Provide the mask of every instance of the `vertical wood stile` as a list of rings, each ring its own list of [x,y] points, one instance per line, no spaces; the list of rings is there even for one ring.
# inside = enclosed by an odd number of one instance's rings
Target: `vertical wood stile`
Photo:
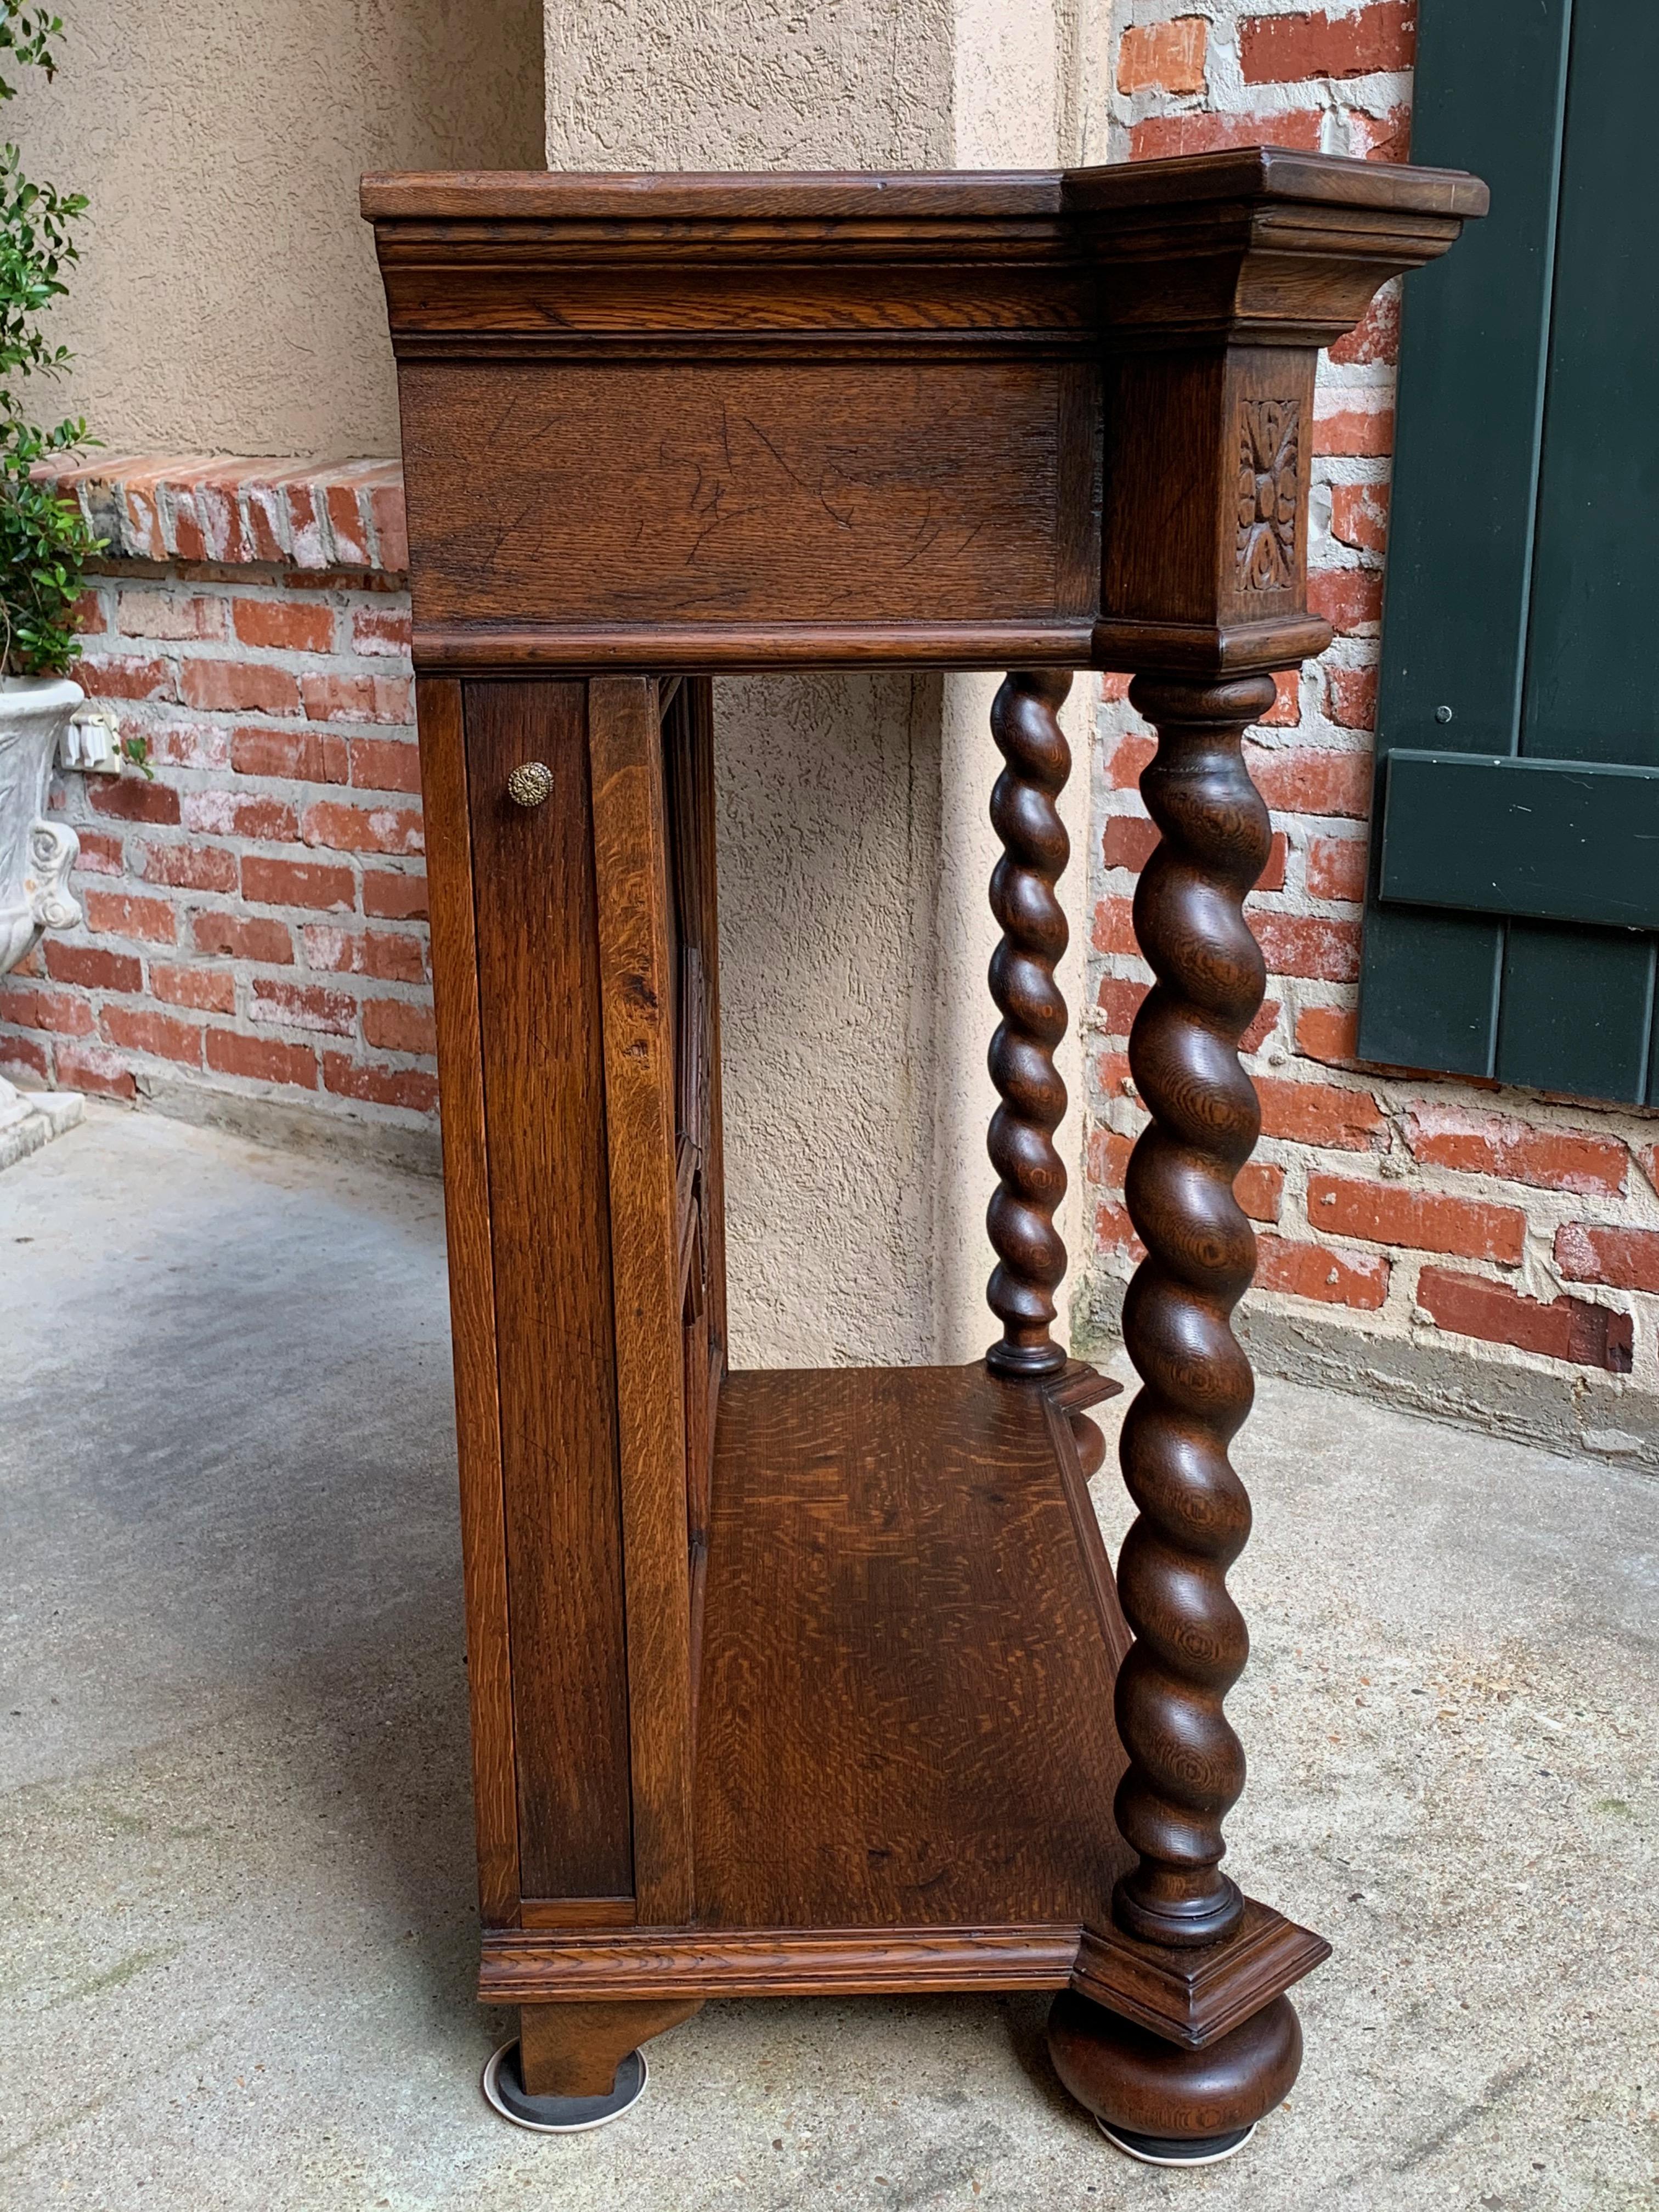
[[[600,963],[584,684],[535,679],[473,682],[465,691],[466,744],[489,1177],[521,1887],[526,1899],[625,1897],[633,1892],[629,1708]]]
[[[519,1847],[492,1244],[482,1066],[479,995],[462,690],[459,681],[422,678],[417,690],[417,724],[427,833],[428,896],[439,1060],[461,1508],[480,1907],[485,1925],[517,1924]]]
[[[641,1923],[680,1924],[692,1917],[690,1609],[677,1192],[669,865],[657,684],[648,678],[594,678],[588,685],[588,736],[593,807],[611,1199],[636,1904]]]

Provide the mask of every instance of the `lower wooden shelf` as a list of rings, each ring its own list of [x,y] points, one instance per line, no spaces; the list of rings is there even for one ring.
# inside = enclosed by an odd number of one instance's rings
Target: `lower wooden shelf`
[[[730,1374],[720,1394],[705,1591],[696,1773],[696,1926],[681,1930],[543,1925],[486,1931],[482,1995],[501,2002],[549,1996],[1064,1986],[1085,1923],[1105,1923],[1113,1882],[1128,1862],[1111,1813],[1123,1760],[1112,1718],[1113,1682],[1127,1640],[1066,1413],[1115,1388],[1078,1366],[1050,1385],[998,1380],[980,1364],[966,1367]],[[525,1919],[555,1917],[526,1901]]]

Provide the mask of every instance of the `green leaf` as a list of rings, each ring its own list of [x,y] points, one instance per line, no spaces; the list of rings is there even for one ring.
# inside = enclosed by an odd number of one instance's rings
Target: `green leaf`
[[[63,273],[79,258],[72,230],[88,207],[87,196],[27,177],[17,144],[0,144],[0,673],[61,673],[80,655],[81,643],[70,626],[72,610],[82,592],[85,565],[106,549],[75,502],[31,473],[43,461],[67,459],[90,443],[83,420],[68,417],[47,428],[32,422],[24,391],[30,378],[61,376],[72,363],[70,349],[48,341],[37,319],[67,290]],[[50,80],[58,68],[52,42],[62,33],[62,20],[35,0],[0,0],[0,67],[37,68]],[[0,73],[0,102],[15,96],[16,87]]]

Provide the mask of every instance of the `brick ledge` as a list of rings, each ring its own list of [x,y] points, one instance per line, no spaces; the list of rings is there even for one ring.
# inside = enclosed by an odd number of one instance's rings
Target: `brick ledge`
[[[1382,1402],[1467,1431],[1659,1474],[1659,1396],[1632,1387],[1624,1376],[1574,1365],[1449,1332],[1437,1342],[1431,1331],[1409,1336],[1385,1334],[1333,1308],[1298,1312],[1270,1310],[1249,1298],[1233,1324],[1258,1374]],[[1105,1364],[1120,1353],[1123,1280],[1096,1277],[1086,1310],[1074,1313],[1072,1345],[1075,1356]]]
[[[343,569],[401,576],[409,566],[401,464],[390,459],[295,459],[151,454],[100,456],[67,469],[42,468],[38,473],[76,497],[90,526],[110,542],[102,559],[272,566],[309,573]]]

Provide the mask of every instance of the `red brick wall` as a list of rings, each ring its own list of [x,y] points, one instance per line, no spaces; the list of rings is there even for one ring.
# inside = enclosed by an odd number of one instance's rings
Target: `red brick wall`
[[[63,1085],[129,1098],[161,1079],[404,1128],[435,1128],[436,1096],[400,472],[391,464],[308,465],[146,459],[106,462],[67,478],[111,546],[82,605],[84,687],[119,710],[123,738],[142,741],[152,774],[60,774],[52,803],[79,834],[84,928],[49,934],[25,967],[0,982],[0,1064]]]
[[[1556,1376],[1629,1372],[1643,1391],[1659,1389],[1659,1116],[1358,1066],[1352,1056],[1391,445],[1399,302],[1393,286],[1322,365],[1316,422],[1310,600],[1338,633],[1323,661],[1283,682],[1278,707],[1247,750],[1276,829],[1272,864],[1249,909],[1271,969],[1266,1005],[1247,1042],[1263,1108],[1263,1145],[1238,1194],[1259,1227],[1258,1311],[1345,1323],[1355,1333],[1529,1363]],[[1114,150],[1130,159],[1255,141],[1386,160],[1407,158],[1415,13],[1408,0],[1307,9],[1237,0],[1120,0]],[[1134,875],[1154,839],[1134,786],[1152,744],[1115,678],[1107,680],[1096,768],[1091,1079],[1086,1170],[1094,1243],[1088,1298],[1103,1307],[1138,1252],[1122,1202],[1122,1167],[1143,1117],[1124,1054],[1128,1025],[1148,978],[1128,931]]]

